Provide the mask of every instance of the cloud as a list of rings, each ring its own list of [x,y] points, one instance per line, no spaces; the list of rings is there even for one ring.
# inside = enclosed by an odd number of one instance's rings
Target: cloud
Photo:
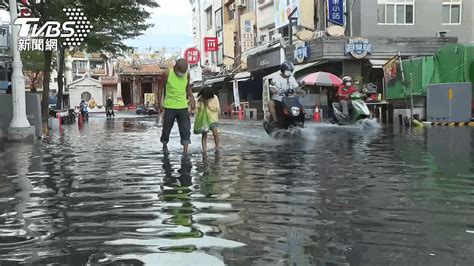
[[[162,47],[178,47],[183,49],[189,46],[189,43],[192,43],[192,38],[191,34],[192,30],[192,12],[189,0],[162,0],[158,1],[161,7],[151,10],[151,16],[147,22],[154,24],[154,26],[150,28],[141,36],[133,40],[127,40],[127,44],[143,49],[149,47],[155,48]]]
[[[171,15],[177,17],[188,17],[190,20],[192,14],[191,5],[189,0],[162,0],[157,2],[162,6],[159,8],[157,8],[152,11],[152,16],[154,17],[164,15]]]

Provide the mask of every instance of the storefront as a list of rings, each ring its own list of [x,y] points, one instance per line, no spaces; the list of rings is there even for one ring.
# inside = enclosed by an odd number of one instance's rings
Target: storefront
[[[448,43],[456,43],[458,38],[360,38],[338,37],[323,37],[307,42],[299,42],[292,46],[286,48],[286,60],[293,62],[296,67],[313,62],[319,63],[305,69],[294,75],[298,79],[310,73],[320,71],[328,72],[340,77],[347,76],[351,76],[355,84],[361,88],[367,88],[376,89],[381,99],[385,99],[386,96],[384,80],[383,65],[392,58],[399,55],[403,58],[410,58],[430,55],[434,55],[439,48]],[[329,96],[320,95],[319,100]],[[322,105],[323,110],[328,108]],[[327,89],[322,91],[328,93]],[[322,101],[323,105],[326,103]]]
[[[324,71],[329,72],[341,77],[346,75],[350,76],[362,86],[371,83],[376,85],[380,93],[383,93],[383,72],[382,67],[387,61],[395,56],[399,55],[403,58],[410,58],[423,56],[434,55],[439,48],[448,43],[457,43],[457,38],[360,38],[338,37],[323,37],[304,43],[297,43],[291,47],[286,47],[286,59],[294,63],[295,65],[326,60],[326,63],[307,69],[306,72]]]
[[[246,82],[249,84],[241,84],[251,88],[240,88],[240,81],[239,84],[239,91],[241,90],[248,91],[252,89],[253,95],[258,95],[250,106],[252,108],[256,108],[258,112],[258,117],[263,117],[266,112],[266,96],[269,92],[265,92],[268,88],[268,83],[266,87],[264,80],[264,77],[276,72],[279,71],[281,65],[285,60],[285,49],[278,45],[276,45],[248,56],[247,61],[247,71],[252,75],[252,82]]]

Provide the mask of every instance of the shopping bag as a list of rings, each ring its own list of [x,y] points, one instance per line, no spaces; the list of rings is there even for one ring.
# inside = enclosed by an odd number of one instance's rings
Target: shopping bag
[[[194,133],[196,134],[200,134],[208,132],[210,129],[210,121],[209,116],[207,110],[207,108],[202,108],[204,109],[199,110],[196,116],[194,127]]]

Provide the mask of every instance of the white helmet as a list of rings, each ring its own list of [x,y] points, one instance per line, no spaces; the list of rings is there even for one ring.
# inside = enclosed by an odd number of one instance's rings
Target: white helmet
[[[345,76],[342,78],[342,82],[344,83],[348,82],[352,82],[352,78],[349,76]]]

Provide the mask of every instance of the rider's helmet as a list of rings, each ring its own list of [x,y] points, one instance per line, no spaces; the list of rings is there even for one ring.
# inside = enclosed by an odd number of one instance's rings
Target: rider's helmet
[[[286,76],[291,76],[294,70],[294,67],[292,63],[288,61],[285,61],[280,67],[281,73]]]
[[[352,78],[350,76],[346,76],[342,78],[342,82],[345,86],[350,87],[352,84]]]

